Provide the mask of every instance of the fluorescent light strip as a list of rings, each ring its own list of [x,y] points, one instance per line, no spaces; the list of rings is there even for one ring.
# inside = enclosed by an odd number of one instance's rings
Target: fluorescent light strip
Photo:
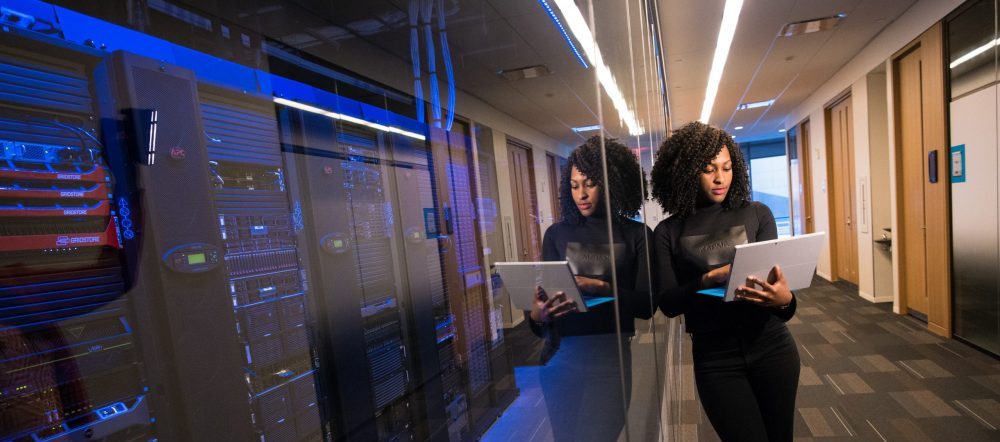
[[[539,0],[539,2],[544,8],[551,19],[555,24],[577,59],[583,65],[584,69],[589,67],[587,63],[566,31],[560,20],[546,0]]]
[[[627,103],[610,70],[603,60],[601,52],[585,19],[573,0],[552,0],[561,13],[574,37],[581,43],[585,54],[591,65],[595,68],[599,82],[608,96],[619,115],[619,119],[627,126],[630,135],[635,136],[643,134],[644,130],[632,111],[628,107]]]
[[[325,116],[337,120],[341,120],[368,127],[381,131],[395,133],[412,138],[420,140],[427,140],[424,135],[411,132],[395,127],[374,123],[347,115],[333,112],[309,105],[293,101],[278,97],[272,99],[276,103],[313,113]]]
[[[736,110],[745,110],[770,106],[775,102],[774,98],[769,100],[761,101],[757,102],[745,103],[738,106]]]
[[[725,6],[723,17],[720,27],[719,35],[707,86],[706,94],[700,118],[701,122],[707,124],[710,117],[728,55],[735,33],[738,22],[743,0],[727,0]]]
[[[1000,45],[1000,38],[990,41],[984,45],[977,48],[953,61],[949,66],[950,69],[953,69],[962,64],[970,60],[992,48],[996,46]]]
[[[591,126],[587,126],[573,127],[572,130],[573,131],[577,133],[599,130],[602,127],[599,125],[589,125]]]

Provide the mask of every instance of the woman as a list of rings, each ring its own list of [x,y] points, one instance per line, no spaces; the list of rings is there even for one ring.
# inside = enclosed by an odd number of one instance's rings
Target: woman
[[[646,243],[652,234],[646,225],[629,219],[638,214],[645,199],[644,176],[634,154],[625,146],[613,140],[604,140],[609,178],[603,179],[599,137],[593,137],[572,152],[563,171],[560,187],[560,200],[563,219],[546,230],[543,241],[543,259],[547,261],[568,261],[583,296],[612,297],[612,252],[613,246],[618,292],[618,315],[613,301],[591,306],[583,313],[577,311],[577,306],[560,291],[549,296],[540,288],[530,315],[531,328],[538,335],[547,339],[539,378],[555,440],[576,440],[612,441],[617,439],[623,427],[628,396],[624,397],[621,373],[624,364],[626,396],[631,393],[631,356],[628,339],[634,334],[634,318],[650,319],[656,305],[650,297]],[[606,210],[604,185],[610,193],[610,213]],[[613,242],[608,241],[608,222],[611,222]],[[619,363],[619,344],[622,348],[623,364]]]
[[[695,121],[675,132],[660,148],[651,176],[653,197],[670,216],[656,227],[654,237],[660,309],[670,318],[684,313],[686,330],[691,335],[696,385],[705,412],[722,440],[792,441],[794,408],[800,365],[796,344],[784,323],[794,315],[796,303],[780,269],[773,268],[766,280],[751,279],[737,289],[737,301],[727,303],[718,298],[696,293],[700,289],[722,286],[728,279],[736,244],[777,239],[776,223],[767,205],[751,201],[747,166],[740,150],[726,132]]]

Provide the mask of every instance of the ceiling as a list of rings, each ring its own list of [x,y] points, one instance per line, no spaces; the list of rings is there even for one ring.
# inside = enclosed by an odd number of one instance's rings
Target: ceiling
[[[606,61],[628,104],[652,136],[629,138],[605,92],[597,101],[595,69],[581,66],[538,0],[441,0],[457,89],[564,144],[575,145],[596,132],[576,134],[570,128],[596,124],[603,113],[606,133],[626,139],[634,146],[648,146],[666,131],[660,89],[641,0],[616,1],[593,0],[594,33]],[[740,142],[778,137],[784,117],[843,66],[873,38],[913,4],[915,0],[746,0],[709,123],[728,129]],[[209,11],[224,16],[236,16],[264,34],[412,95],[415,90],[411,61],[410,0],[331,1],[327,0],[259,0],[228,7],[238,9]],[[725,0],[657,0],[672,124],[676,127],[699,118]],[[836,29],[792,37],[775,36],[785,23],[840,14],[847,14]],[[501,70],[544,64],[552,75],[511,81],[498,74]],[[447,90],[437,21],[432,29],[442,102],[447,102]],[[417,32],[422,62],[422,95],[430,96],[425,35]],[[740,103],[776,99],[771,107],[736,111]],[[587,18],[592,0],[575,0]],[[456,113],[468,112],[459,101]]]
[[[712,125],[723,127],[741,141],[779,137],[786,116],[849,61],[887,26],[906,11],[915,0],[746,0],[710,119]],[[661,25],[664,29],[663,47],[666,61],[671,109],[675,126],[700,118],[706,85],[724,4],[722,0],[707,2],[691,0],[659,0]],[[836,29],[789,37],[776,36],[785,23],[832,16],[839,13],[847,14]],[[740,103],[764,101],[775,99],[773,106],[746,110],[735,110]]]

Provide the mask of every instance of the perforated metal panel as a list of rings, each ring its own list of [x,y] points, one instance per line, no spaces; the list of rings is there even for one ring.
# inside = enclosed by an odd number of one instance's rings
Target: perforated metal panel
[[[20,106],[38,108],[63,113],[90,114],[94,112],[93,100],[90,89],[90,82],[84,64],[8,47],[0,46],[0,101]]]
[[[279,144],[274,108],[271,103],[247,100],[240,100],[206,91],[202,89],[200,93],[202,113],[205,131],[208,138],[207,146],[210,158],[221,161],[256,164],[279,167],[281,163],[280,150],[276,148]]]

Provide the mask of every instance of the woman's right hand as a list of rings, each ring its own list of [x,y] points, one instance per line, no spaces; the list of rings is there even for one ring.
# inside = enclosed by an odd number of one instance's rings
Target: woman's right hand
[[[721,286],[728,281],[731,270],[731,265],[727,265],[712,270],[702,275],[701,282],[701,288],[709,288]]]
[[[530,315],[531,319],[537,323],[546,323],[559,318],[569,313],[577,311],[577,306],[574,300],[568,299],[563,291],[556,292],[551,298],[547,294],[541,287],[537,287],[534,301]]]

